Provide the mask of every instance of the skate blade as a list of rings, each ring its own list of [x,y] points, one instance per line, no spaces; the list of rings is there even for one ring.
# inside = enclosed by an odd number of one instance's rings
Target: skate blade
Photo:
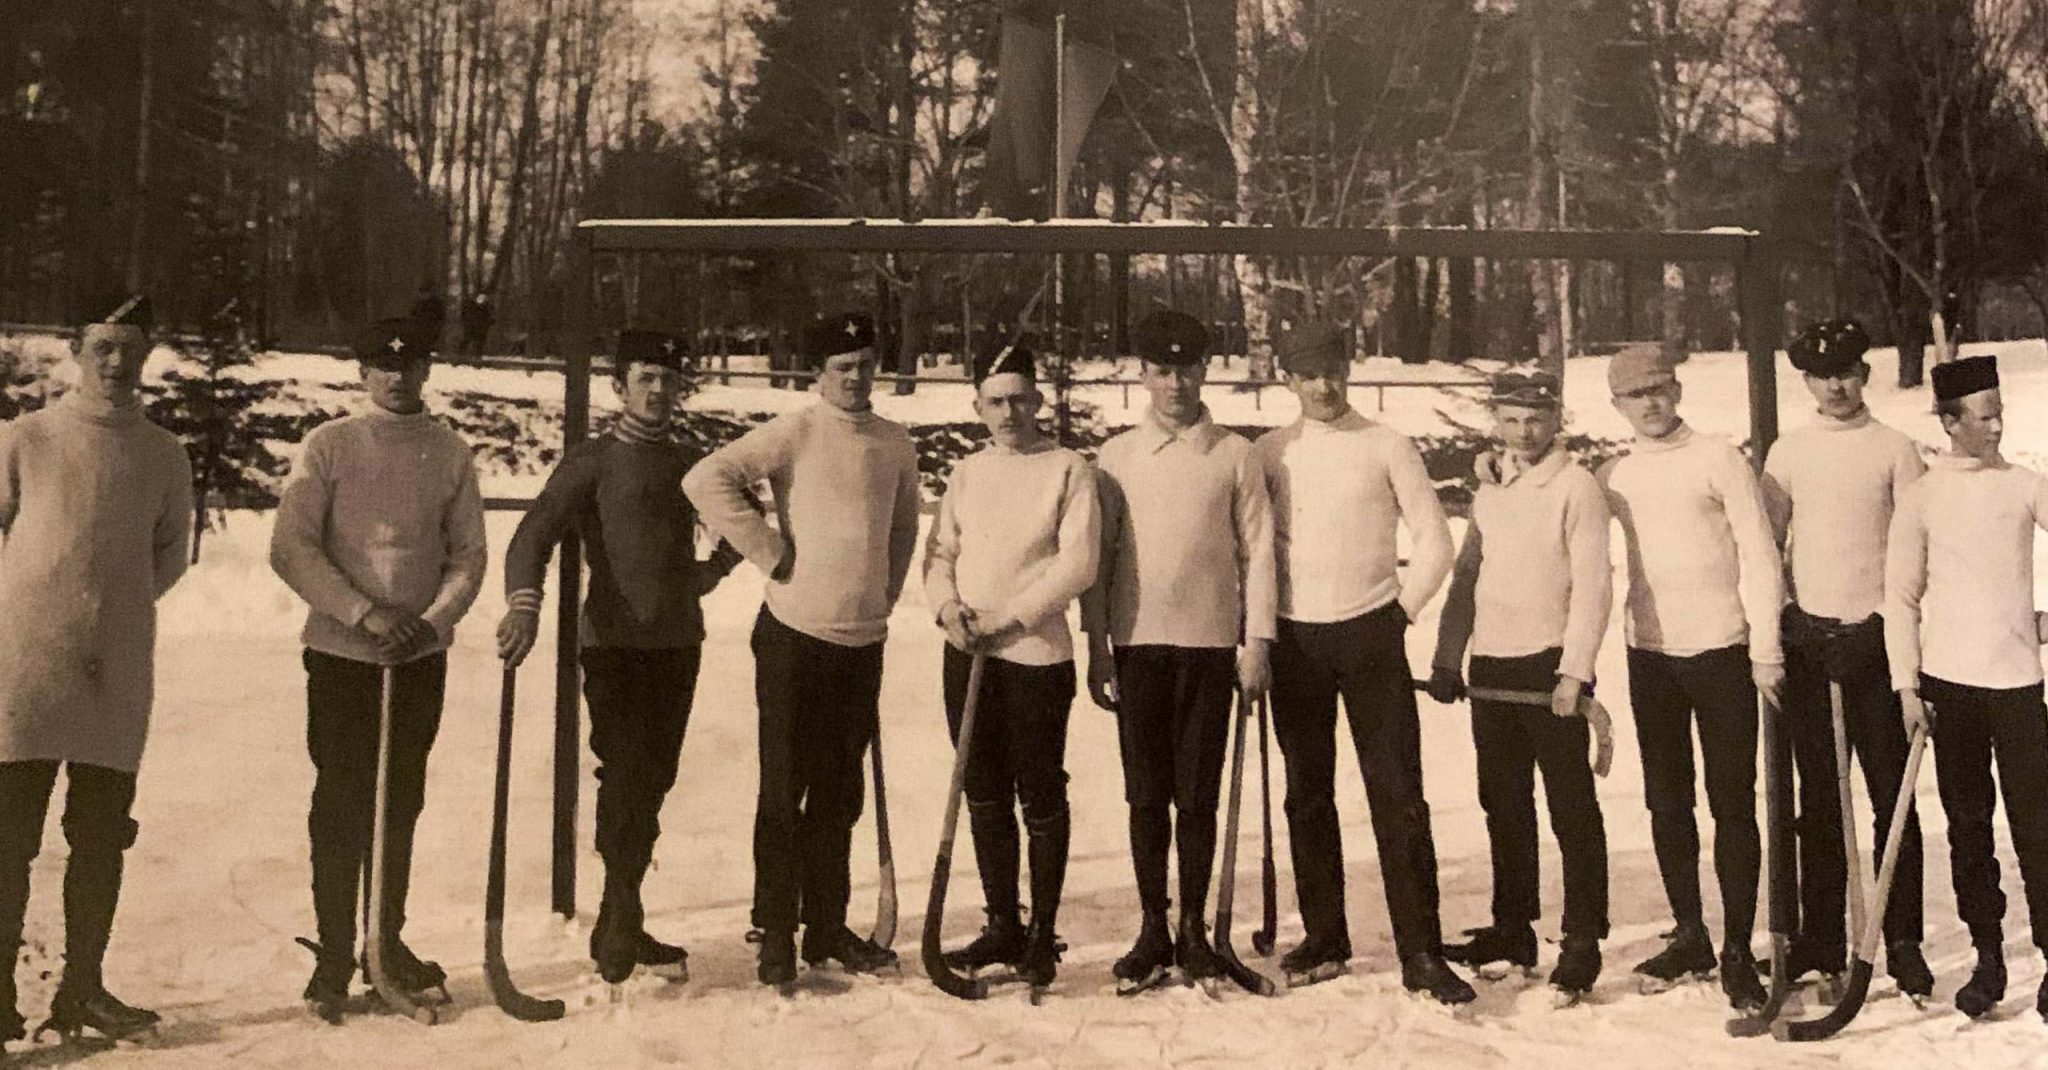
[[[343,1007],[326,1005],[314,1000],[303,1000],[303,1004],[308,1013],[325,1024],[332,1026],[339,1026],[344,1023],[345,1011]]]
[[[1499,982],[1507,980],[1526,980],[1534,976],[1534,966],[1525,966],[1515,963],[1497,960],[1474,968],[1474,975],[1490,982]]]
[[[1433,1012],[1445,1015],[1457,1021],[1468,1024],[1475,1021],[1476,1000],[1469,1000],[1461,1002],[1445,1002],[1426,990],[1408,990],[1407,994],[1411,1001]]]
[[[1146,977],[1135,979],[1118,979],[1116,985],[1116,994],[1121,997],[1134,996],[1164,986],[1172,978],[1172,971],[1163,966],[1155,967]]]
[[[1579,1007],[1586,999],[1588,992],[1584,990],[1569,989],[1553,987],[1552,992],[1551,1005],[1553,1010],[1565,1010]]]
[[[1323,983],[1346,975],[1351,971],[1348,963],[1329,962],[1320,964],[1306,971],[1290,971],[1285,974],[1285,981],[1290,989]]]
[[[1683,986],[1701,983],[1711,979],[1708,971],[1692,971],[1673,978],[1662,978],[1640,973],[1635,975],[1639,994],[1646,996],[1660,995]]]
[[[644,967],[649,973],[671,984],[682,984],[687,982],[690,976],[687,963],[675,963],[673,964],[651,965]]]

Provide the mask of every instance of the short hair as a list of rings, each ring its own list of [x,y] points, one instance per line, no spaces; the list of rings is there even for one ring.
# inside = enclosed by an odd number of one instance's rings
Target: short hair
[[[1935,400],[1934,410],[1938,418],[1946,419],[1951,418],[1960,419],[1965,415],[1961,398],[1939,398]]]

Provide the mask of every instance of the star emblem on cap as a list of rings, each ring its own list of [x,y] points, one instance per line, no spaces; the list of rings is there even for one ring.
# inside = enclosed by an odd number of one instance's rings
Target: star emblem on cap
[[[395,354],[402,354],[407,347],[402,337],[394,336],[389,341],[386,346],[389,351]]]
[[[859,331],[859,325],[854,321],[849,319],[846,323],[843,329],[846,335],[850,338],[858,337]]]
[[[662,344],[662,348],[666,354],[673,356],[676,351],[676,342],[672,339],[667,339]]]

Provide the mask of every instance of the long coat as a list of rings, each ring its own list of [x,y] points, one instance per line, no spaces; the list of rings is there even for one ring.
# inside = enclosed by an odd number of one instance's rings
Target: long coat
[[[152,705],[156,602],[185,571],[192,520],[192,467],[178,439],[145,419],[137,406],[119,410],[74,390],[55,404],[0,427],[0,618],[8,638],[0,643],[0,762],[32,760],[79,762],[133,773],[140,763]]]

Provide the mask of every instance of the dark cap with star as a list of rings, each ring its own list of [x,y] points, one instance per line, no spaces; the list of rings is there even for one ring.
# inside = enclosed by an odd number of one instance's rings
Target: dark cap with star
[[[876,344],[875,326],[871,316],[858,312],[845,312],[812,321],[805,330],[802,342],[802,355],[814,364],[820,364],[829,357],[871,348]]]
[[[83,302],[78,319],[81,326],[105,325],[133,326],[147,333],[154,329],[153,305],[146,294],[115,291],[98,295]]]
[[[1276,359],[1281,369],[1289,374],[1311,376],[1320,375],[1333,368],[1342,368],[1348,364],[1350,353],[1349,341],[1343,329],[1334,323],[1313,321],[1287,331],[1282,336],[1276,350]]]
[[[1930,374],[1933,391],[1937,401],[1953,401],[1984,391],[1999,388],[2000,381],[1995,357],[1987,354],[1946,361],[1933,367]]]
[[[411,359],[432,359],[435,340],[434,332],[427,326],[408,316],[379,320],[359,334],[353,346],[353,354],[359,362],[375,367],[395,367]]]
[[[1195,317],[1175,311],[1155,311],[1147,316],[1131,330],[1132,347],[1140,358],[1155,365],[1184,366],[1200,363],[1209,355],[1210,338],[1207,331]]]
[[[688,352],[686,344],[674,335],[659,331],[636,329],[628,329],[620,333],[614,357],[616,371],[622,377],[629,364],[644,363],[679,371]]]
[[[1793,366],[1801,372],[1820,378],[1837,378],[1852,372],[1870,346],[1870,338],[1860,324],[1850,318],[1816,322],[1803,329],[1788,345],[1788,355]]]
[[[977,387],[993,376],[1003,374],[1016,374],[1035,384],[1036,380],[1035,355],[1030,349],[1020,344],[1004,346],[983,354],[973,362],[972,379]]]
[[[1520,368],[1504,370],[1490,377],[1488,405],[1496,406],[1550,409],[1559,408],[1562,402],[1561,385],[1556,375],[1545,370]]]

